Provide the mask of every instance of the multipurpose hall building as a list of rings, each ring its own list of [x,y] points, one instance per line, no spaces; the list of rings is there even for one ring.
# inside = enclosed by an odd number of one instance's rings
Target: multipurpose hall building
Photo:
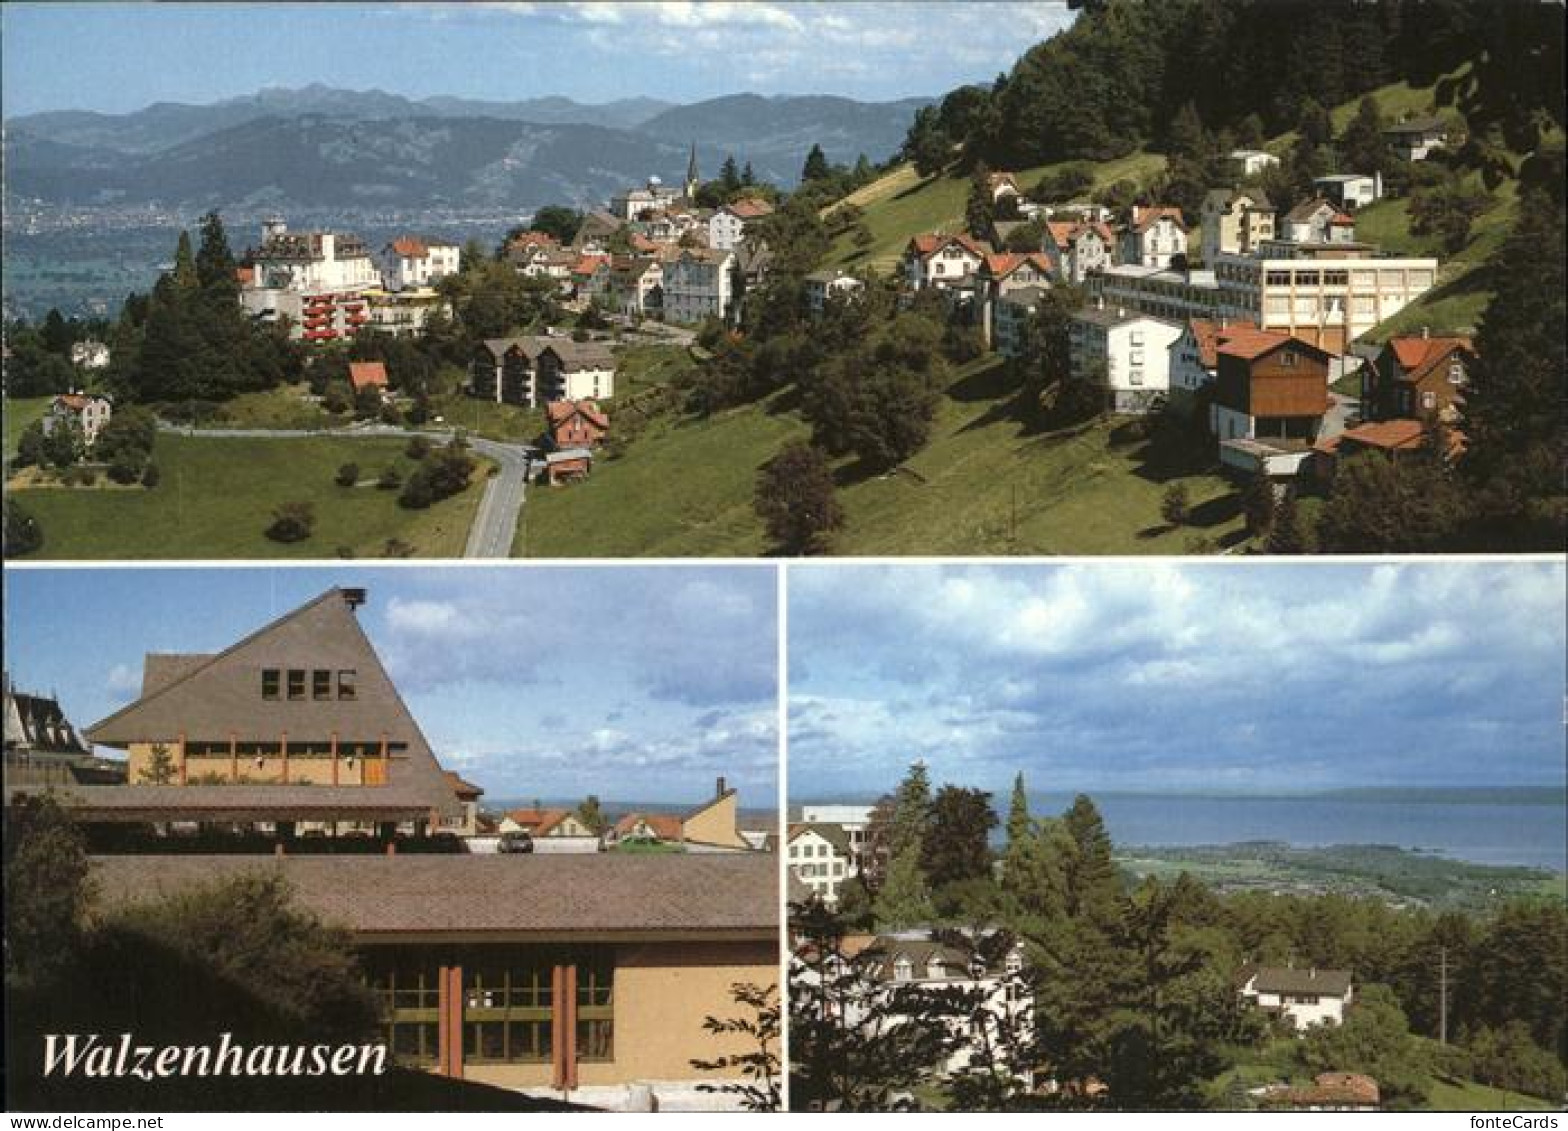
[[[697,1082],[714,1078],[691,1063],[748,1050],[733,1037],[706,1032],[704,1019],[734,1017],[733,983],[777,984],[779,923],[776,858],[763,853],[702,854],[476,855],[444,828],[462,827],[463,804],[397,690],[356,617],[364,589],[333,589],[215,655],[147,655],[141,697],[85,732],[93,744],[127,752],[130,784],[57,788],[49,790],[89,836],[100,898],[113,905],[156,899],[188,886],[256,869],[280,870],[302,905],[353,933],[367,974],[383,999],[387,1043],[397,1059],[441,1074],[514,1089],[573,1090],[588,1103],[594,1091],[645,1083],[689,1098]]]

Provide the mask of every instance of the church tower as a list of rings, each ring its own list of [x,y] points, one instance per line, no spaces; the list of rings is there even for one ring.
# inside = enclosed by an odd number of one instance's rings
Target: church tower
[[[699,183],[699,174],[695,142],[692,141],[684,189],[685,198],[689,203],[694,202]]]

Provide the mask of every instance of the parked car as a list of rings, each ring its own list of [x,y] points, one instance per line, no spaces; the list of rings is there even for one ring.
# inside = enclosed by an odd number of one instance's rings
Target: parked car
[[[505,854],[518,853],[532,853],[534,849],[533,839],[527,831],[510,831],[502,834],[499,839],[497,851]]]

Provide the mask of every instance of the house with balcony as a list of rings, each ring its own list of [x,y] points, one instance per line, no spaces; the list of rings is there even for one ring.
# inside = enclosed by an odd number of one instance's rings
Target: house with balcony
[[[1097,220],[1069,219],[1047,221],[1043,250],[1056,280],[1081,285],[1090,274],[1113,264],[1116,248],[1115,234],[1105,222]]]
[[[246,253],[245,266],[249,271],[249,284],[240,286],[241,307],[263,323],[287,318],[292,338],[320,344],[350,336],[370,321],[367,293],[381,288],[381,273],[367,246],[356,236],[325,231],[289,231],[285,220],[274,218],[264,222],[261,246]]]
[[[1447,124],[1440,118],[1428,115],[1410,117],[1383,129],[1383,136],[1396,156],[1403,160],[1415,162],[1427,159],[1434,150],[1446,148],[1448,144],[1449,130]]]
[[[902,259],[904,281],[909,289],[918,291],[931,287],[947,290],[968,287],[991,248],[963,234],[937,233],[917,234],[906,245]]]
[[[457,274],[459,269],[460,249],[456,243],[431,237],[402,236],[384,245],[381,255],[381,275],[384,288],[392,292],[429,287],[444,277]]]
[[[1261,189],[1212,189],[1205,197],[1202,209],[1202,255],[1205,264],[1212,265],[1221,252],[1243,255],[1253,254],[1262,242],[1275,237],[1275,209]]]
[[[707,318],[728,319],[735,299],[735,273],[736,255],[733,250],[714,248],[683,248],[663,265],[663,289],[665,321],[693,326]]]
[[[55,429],[72,423],[78,428],[87,447],[92,447],[101,431],[109,422],[113,414],[113,404],[109,397],[100,394],[73,392],[55,395],[39,421],[45,435],[51,434]]]
[[[1250,1005],[1282,1017],[1299,1033],[1317,1025],[1335,1025],[1344,1022],[1346,1008],[1354,1001],[1354,985],[1351,971],[1342,969],[1246,966],[1237,974],[1240,997]]]
[[[1129,219],[1118,240],[1119,259],[1122,263],[1159,269],[1170,269],[1176,256],[1186,257],[1188,250],[1188,229],[1180,209],[1172,206],[1143,206],[1133,205]]]

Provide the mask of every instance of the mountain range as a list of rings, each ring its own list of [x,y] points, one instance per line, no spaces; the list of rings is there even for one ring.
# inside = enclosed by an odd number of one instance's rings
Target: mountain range
[[[550,202],[589,207],[653,174],[678,184],[694,144],[703,174],[713,176],[726,155],[751,165],[758,178],[792,186],[812,145],[819,143],[832,161],[884,160],[900,147],[914,114],[927,100],[868,103],[838,97],[733,95],[683,106],[644,97],[588,106],[561,96],[506,102],[437,97],[415,100],[378,90],[349,92],[317,84],[299,89],[272,89],[207,105],[158,103],[127,115],[55,110],[5,120],[4,152],[7,195],[61,205],[158,205],[171,208],[342,208],[411,209],[509,206],[527,210]]]

